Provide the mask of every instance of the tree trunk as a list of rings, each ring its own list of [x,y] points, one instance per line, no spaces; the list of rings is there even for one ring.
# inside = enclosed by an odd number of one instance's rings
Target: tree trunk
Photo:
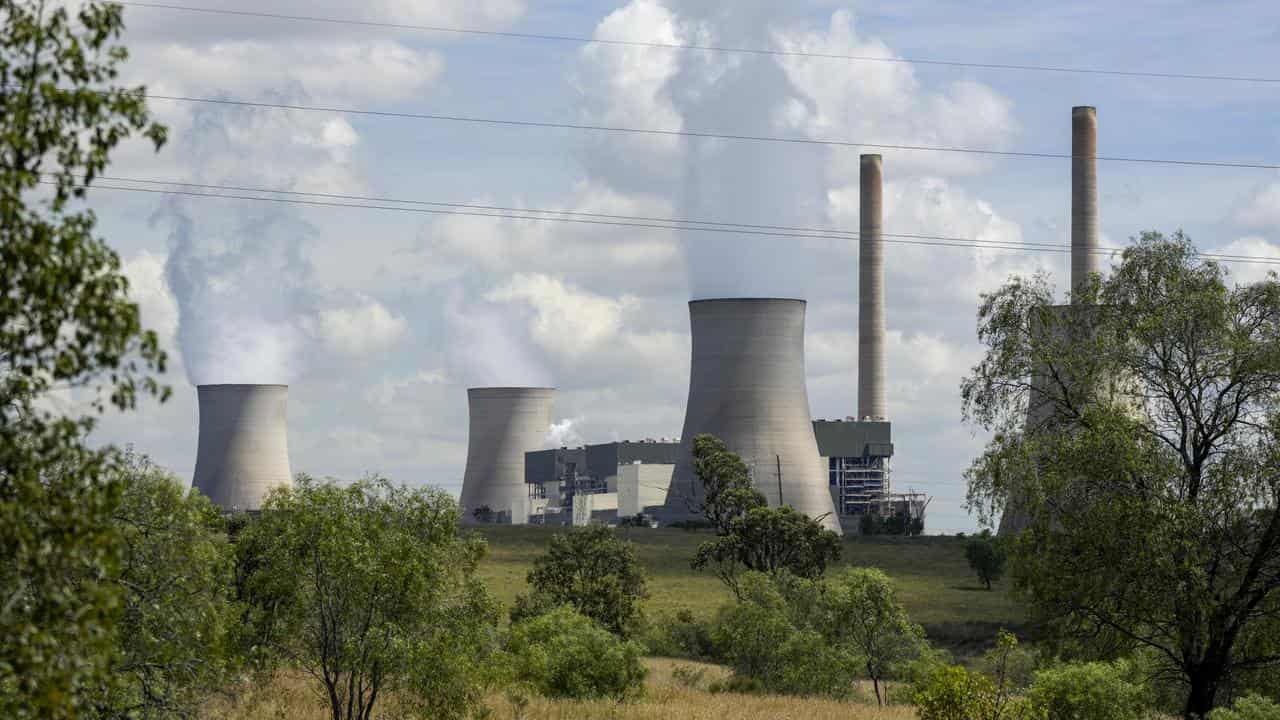
[[[1190,688],[1184,709],[1183,716],[1184,720],[1204,720],[1214,707],[1216,696],[1221,678],[1221,668],[1216,663],[1202,665],[1189,674]]]

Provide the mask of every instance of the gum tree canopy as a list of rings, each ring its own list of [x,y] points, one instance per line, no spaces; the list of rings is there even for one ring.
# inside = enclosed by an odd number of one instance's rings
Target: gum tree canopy
[[[969,470],[969,504],[988,522],[1014,497],[1028,520],[1011,557],[1015,585],[1059,637],[1098,655],[1137,650],[1155,659],[1165,676],[1185,687],[1184,718],[1202,718],[1231,690],[1242,689],[1280,668],[1280,404],[1280,283],[1274,278],[1238,286],[1218,264],[1202,259],[1186,236],[1145,233],[1127,250],[1109,278],[1078,289],[1078,305],[1055,308],[1045,278],[1015,279],[982,300],[977,333],[987,352],[961,386],[966,418],[994,432],[994,439]]]

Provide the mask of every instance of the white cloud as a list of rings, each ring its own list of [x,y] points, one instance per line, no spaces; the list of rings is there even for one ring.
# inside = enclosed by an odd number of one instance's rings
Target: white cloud
[[[1210,252],[1223,254],[1242,255],[1271,259],[1280,262],[1280,245],[1259,236],[1246,236],[1220,247],[1214,248]],[[1277,264],[1250,262],[1224,263],[1230,274],[1229,279],[1239,284],[1248,284],[1267,279],[1270,274],[1277,272]]]
[[[145,251],[123,261],[122,272],[129,283],[129,298],[139,306],[143,326],[156,332],[164,348],[173,349],[179,318],[178,305],[169,289],[165,274],[165,257]]]
[[[325,346],[335,352],[354,357],[366,357],[389,349],[395,345],[406,332],[408,325],[404,318],[393,314],[382,304],[364,297],[364,303],[358,306],[329,309],[320,312],[316,321],[316,330]]]
[[[1273,228],[1280,229],[1280,182],[1273,182],[1255,189],[1251,194],[1237,210],[1235,216],[1235,221],[1246,227],[1259,228]]]
[[[616,299],[583,292],[559,279],[539,274],[517,274],[504,284],[486,294],[486,300],[503,303],[524,302],[533,310],[530,326],[531,337],[546,350],[571,358],[597,349],[601,344],[614,338],[620,329],[624,308],[629,302],[626,297]]]

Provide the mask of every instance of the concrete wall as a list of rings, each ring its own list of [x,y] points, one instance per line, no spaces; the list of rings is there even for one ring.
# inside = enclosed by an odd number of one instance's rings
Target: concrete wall
[[[292,481],[287,444],[287,385],[220,384],[198,386],[199,420],[198,447],[193,486],[224,510],[258,511],[268,491],[273,487],[290,485]]]
[[[621,519],[652,511],[664,504],[671,482],[675,468],[672,464],[637,464],[622,465],[618,468],[617,485],[618,499],[617,503],[618,515]]]
[[[525,453],[543,446],[550,425],[554,388],[503,387],[498,388],[472,388],[468,390],[469,410],[468,452],[460,501],[463,523],[476,522],[473,513],[478,507],[487,506],[496,513],[510,512],[512,524],[527,524],[530,505],[525,477]]]
[[[792,299],[737,298],[690,301],[692,341],[690,386],[680,452],[670,490],[658,517],[666,523],[697,518],[703,493],[692,467],[691,447],[694,436],[707,432],[720,438],[752,468],[755,484],[773,506],[785,503],[814,518],[821,517],[826,527],[839,531],[839,525],[827,486],[827,473],[817,449],[807,395],[804,357],[805,301]]]

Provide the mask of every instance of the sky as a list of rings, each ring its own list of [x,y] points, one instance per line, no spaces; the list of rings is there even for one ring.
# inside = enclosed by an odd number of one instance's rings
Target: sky
[[[197,437],[196,382],[289,383],[289,444],[293,471],[350,480],[377,472],[398,481],[459,491],[466,451],[467,386],[554,385],[554,444],[678,436],[689,370],[688,299],[725,296],[789,296],[808,300],[806,354],[809,400],[815,418],[840,418],[857,410],[857,240],[778,238],[426,213],[432,206],[377,202],[412,213],[99,189],[89,195],[103,235],[121,254],[134,298],[169,353],[170,401],[102,418],[96,440],[132,445],[185,479],[193,472]],[[125,41],[132,53],[121,79],[155,94],[396,112],[850,141],[1068,153],[1072,105],[1098,107],[1100,155],[1273,164],[1280,162],[1280,101],[1275,84],[1038,72],[609,45],[127,7]],[[420,201],[857,230],[858,148],[478,124],[155,99],[150,106],[171,137],[160,153],[132,140],[116,151],[109,176]],[[1029,2],[1012,15],[1005,3],[657,0],[594,2],[502,0],[273,0],[268,4],[223,0],[205,6],[385,23],[843,55],[1263,77],[1280,65],[1280,6],[1273,2]],[[886,254],[888,404],[895,439],[894,487],[930,493],[929,532],[973,531],[978,521],[964,509],[964,472],[988,437],[961,419],[959,383],[981,354],[974,330],[979,297],[1015,275],[1047,271],[1064,284],[1065,255],[888,244]],[[1069,243],[1069,160],[885,150],[885,233],[942,235],[990,241]],[[1141,230],[1185,230],[1203,250],[1280,257],[1280,172],[1102,162],[1099,183],[1103,243],[1120,247]],[[1231,266],[1240,282],[1262,276],[1265,264]]]

